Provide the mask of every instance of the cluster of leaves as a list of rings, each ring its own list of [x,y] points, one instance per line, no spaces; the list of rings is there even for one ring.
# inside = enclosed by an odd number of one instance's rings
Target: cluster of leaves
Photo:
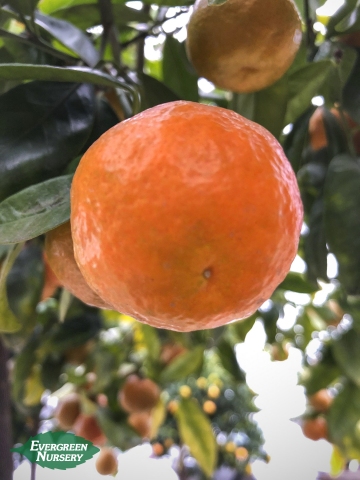
[[[229,443],[249,450],[249,459],[262,457],[261,439],[248,414],[253,412],[243,373],[239,368],[234,353],[234,343],[243,341],[256,321],[262,321],[274,359],[286,359],[288,343],[304,351],[314,338],[322,340],[316,363],[309,357],[302,381],[309,395],[326,386],[338,394],[327,416],[331,441],[338,446],[344,459],[359,458],[360,380],[360,316],[359,312],[360,278],[359,162],[356,142],[351,141],[360,122],[359,51],[348,35],[360,35],[360,15],[356,0],[348,0],[332,17],[316,19],[326,25],[326,34],[315,34],[311,27],[322,0],[304,2],[296,0],[304,20],[304,41],[293,64],[284,77],[267,89],[243,96],[215,89],[209,94],[198,88],[198,78],[187,59],[184,44],[165,28],[168,18],[185,15],[191,2],[179,0],[145,1],[141,10],[132,9],[120,0],[71,0],[65,3],[57,0],[0,1],[0,201],[0,329],[13,357],[12,387],[14,435],[17,442],[26,442],[40,411],[44,389],[54,392],[65,383],[73,384],[95,408],[99,423],[111,443],[125,449],[141,440],[127,423],[127,413],[120,409],[116,396],[127,374],[135,371],[159,384],[166,398],[153,440],[165,444],[165,440],[187,443],[202,468],[209,474],[209,464],[225,463],[241,470],[247,462],[238,461]],[[275,291],[270,301],[250,318],[223,329],[182,335],[150,329],[89,308],[61,293],[57,299],[39,303],[44,280],[43,234],[69,219],[69,188],[81,154],[107,129],[140,110],[178,99],[204,102],[232,109],[266,127],[280,140],[298,176],[305,212],[305,226],[298,252],[306,267],[306,274],[291,273]],[[214,415],[205,414],[202,408],[205,392],[195,383],[199,376],[210,378],[209,364],[223,382]],[[308,125],[315,110],[312,98],[324,98],[323,120],[327,138],[326,146],[318,150],[312,148]],[[161,348],[169,340],[188,350],[167,365],[161,362]],[[159,61],[144,58],[144,41],[156,37],[161,53]],[[332,295],[321,306],[315,299],[323,281],[333,283]],[[70,364],[69,349],[87,345],[81,367]],[[227,434],[224,448],[214,441],[214,434],[201,436],[192,429],[198,422],[221,439]],[[340,270],[332,280],[327,277],[328,253],[334,254]],[[296,321],[289,330],[281,321],[289,306],[296,308]],[[228,390],[243,400],[244,410],[225,397]],[[178,400],[179,409],[176,415],[166,410],[168,402]],[[108,407],[100,407],[95,403],[100,394],[107,395]],[[183,398],[179,392],[182,385],[191,388],[191,398]],[[239,418],[240,425],[231,423],[230,412]],[[295,294],[301,294],[302,305],[298,305]],[[334,108],[338,111],[340,120],[329,111]],[[348,125],[346,114],[351,116],[354,124]],[[234,428],[247,437],[237,437]]]

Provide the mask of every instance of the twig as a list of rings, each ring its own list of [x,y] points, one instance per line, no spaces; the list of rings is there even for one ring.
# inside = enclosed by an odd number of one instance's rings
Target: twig
[[[312,61],[314,57],[316,52],[315,41],[316,35],[313,28],[313,21],[310,14],[309,0],[304,0],[304,9],[306,29],[306,40],[308,52],[308,59]]]
[[[103,56],[106,45],[109,41],[111,47],[115,63],[120,66],[121,64],[121,52],[120,43],[118,40],[118,36],[119,34],[116,26],[114,22],[114,18],[112,4],[111,0],[98,0],[102,25],[104,29],[103,34],[101,48],[101,57]]]
[[[137,42],[136,47],[137,51],[136,60],[136,68],[137,72],[142,73],[144,69],[145,55],[144,56],[145,38],[147,37],[143,37]],[[142,12],[148,14],[150,10],[150,5],[144,5],[142,8]]]
[[[1,480],[12,480],[13,476],[13,464],[12,455],[10,451],[13,445],[12,437],[11,416],[10,389],[8,379],[8,371],[7,367],[8,353],[2,338],[0,336],[0,418],[0,464]]]

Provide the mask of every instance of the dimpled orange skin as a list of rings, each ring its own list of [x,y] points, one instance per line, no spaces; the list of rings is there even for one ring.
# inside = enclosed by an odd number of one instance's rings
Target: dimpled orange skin
[[[242,93],[254,92],[269,86],[279,79],[291,65],[300,46],[301,40],[301,21],[300,16],[292,0],[233,0],[227,0],[218,4],[204,0],[199,0],[195,3],[193,13],[188,24],[186,45],[189,58],[197,73],[222,88]]]
[[[87,284],[76,263],[74,256],[73,243],[71,235],[70,221],[48,232],[45,239],[45,250],[48,263],[59,280],[62,286],[68,290],[75,296],[85,303],[94,306],[102,308],[110,308]]]
[[[152,326],[180,331],[190,331],[215,327],[249,316],[268,298],[286,275],[297,250],[303,211],[295,175],[279,144],[267,130],[230,110],[182,101],[157,106],[115,126],[100,137],[84,155],[75,174],[71,191],[71,220],[75,257],[87,282],[104,299],[118,310]]]

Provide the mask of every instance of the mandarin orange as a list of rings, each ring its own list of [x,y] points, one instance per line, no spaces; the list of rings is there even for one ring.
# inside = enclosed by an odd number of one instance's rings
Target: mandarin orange
[[[75,257],[81,271],[90,287],[117,310],[152,326],[180,331],[190,331],[215,327],[249,316],[268,298],[286,275],[296,254],[303,215],[302,205],[295,175],[279,143],[267,130],[230,110],[183,101],[156,106],[116,125],[100,137],[83,156],[74,177],[71,192],[71,220]]]
[[[70,291],[73,295],[85,303],[94,306],[102,308],[110,308],[88,285],[77,265],[74,257],[73,240],[72,242],[70,222],[68,222],[46,233],[45,246],[46,257],[49,265],[63,287]]]

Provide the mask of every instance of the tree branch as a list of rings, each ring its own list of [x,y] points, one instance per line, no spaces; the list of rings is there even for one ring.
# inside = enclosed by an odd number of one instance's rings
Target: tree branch
[[[121,51],[120,42],[118,41],[118,37],[119,33],[116,26],[114,22],[114,18],[112,4],[111,0],[98,0],[102,25],[104,29],[103,33],[101,49],[101,56],[102,58],[106,45],[109,41],[111,47],[113,56],[115,61],[117,65],[121,66]]]
[[[13,476],[13,462],[10,450],[13,446],[11,420],[10,388],[8,378],[8,371],[7,367],[8,353],[2,338],[0,336],[0,433],[0,464],[1,480],[12,480]]]

